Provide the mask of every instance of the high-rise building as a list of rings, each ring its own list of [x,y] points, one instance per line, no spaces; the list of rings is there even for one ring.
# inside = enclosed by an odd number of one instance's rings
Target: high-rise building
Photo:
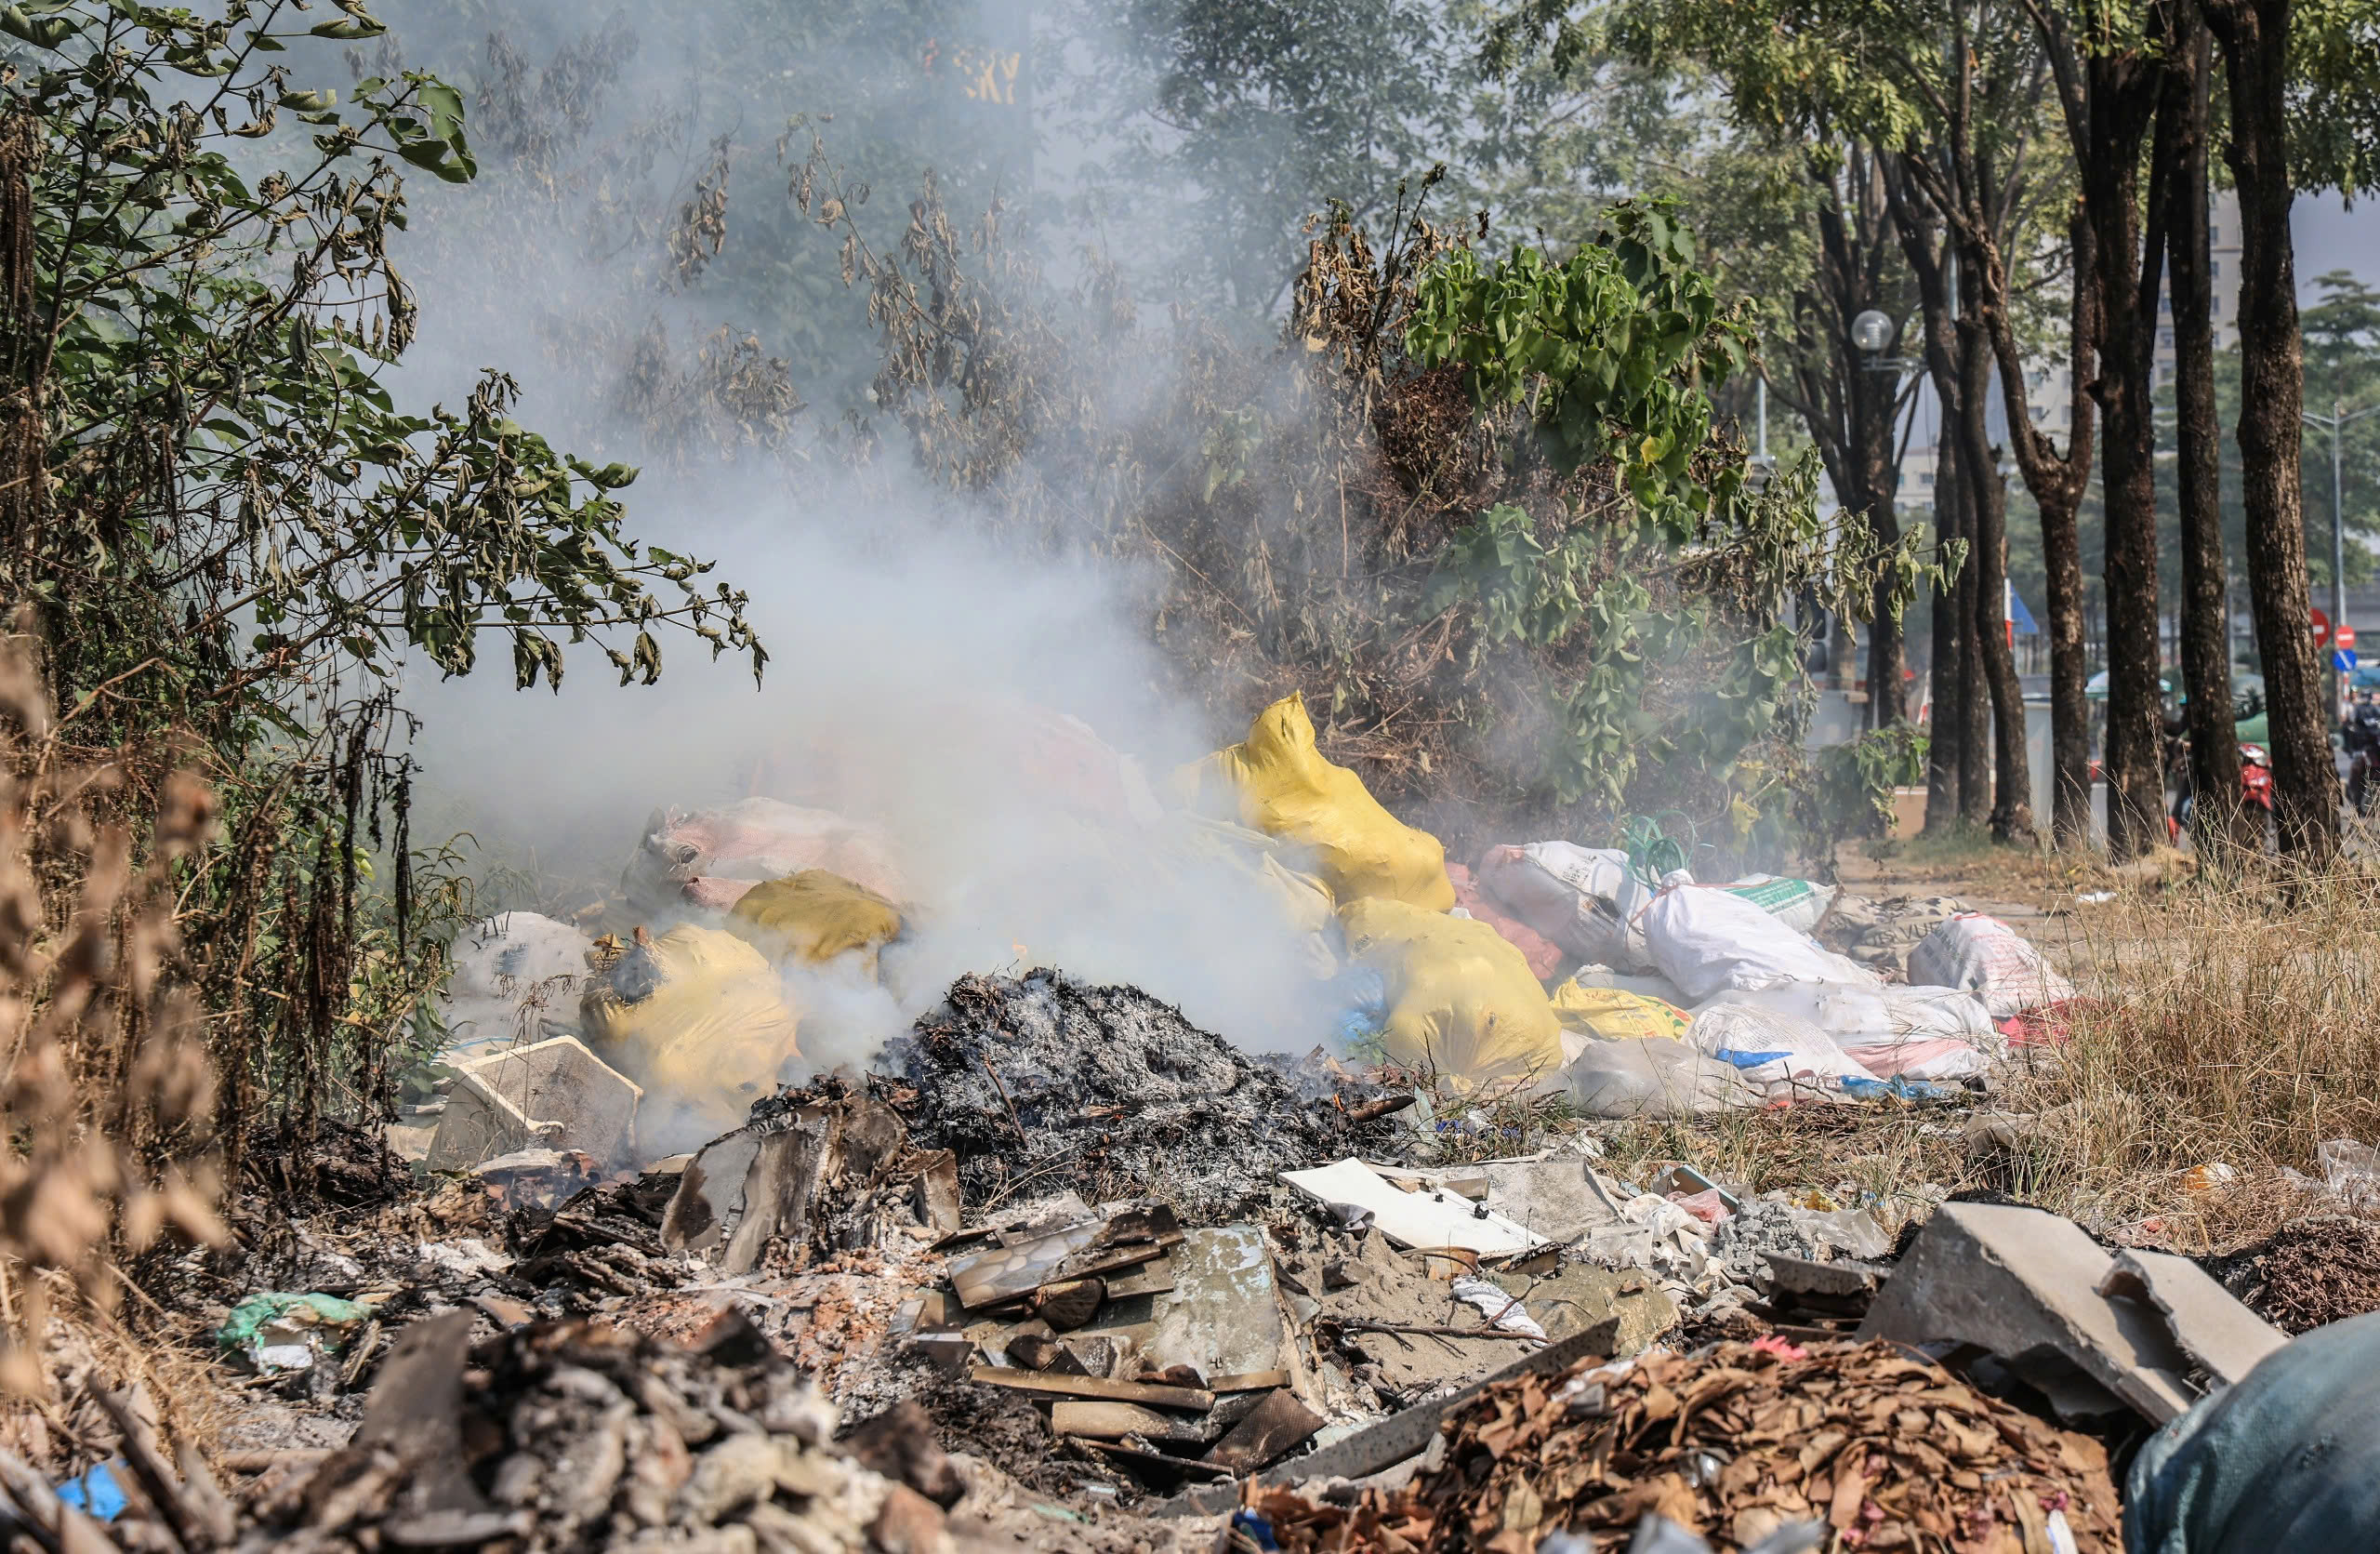
[[[2215,192],[2210,203],[2210,276],[2215,344],[2217,351],[2231,349],[2238,342],[2238,299],[2241,266],[2240,217],[2236,195],[2228,190]],[[2160,287],[2153,381],[2160,387],[2171,381],[2175,371],[2174,336],[2170,290]]]

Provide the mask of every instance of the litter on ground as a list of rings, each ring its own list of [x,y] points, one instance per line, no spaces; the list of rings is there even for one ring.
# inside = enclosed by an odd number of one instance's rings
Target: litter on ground
[[[358,1133],[320,1166],[348,1200],[279,1227],[253,1287],[224,1288],[192,1253],[186,1287],[217,1291],[207,1356],[248,1390],[233,1447],[172,1455],[125,1399],[86,1379],[93,1419],[54,1486],[0,1452],[0,1492],[47,1554],[204,1554],[206,1549],[909,1551],[993,1547],[1396,1551],[1916,1549],[2045,1554],[2123,1546],[2109,1454],[2138,1448],[2132,1494],[2169,1520],[2200,1515],[2211,1453],[2275,1449],[2276,1389],[2380,1307],[2372,1149],[2333,1139],[2292,1189],[2330,1215],[2207,1265],[2032,1207],[1850,1178],[1763,1187],[1685,1153],[1716,1123],[1849,1134],[1885,1120],[2005,1180],[2074,1119],[2000,1109],[2012,1077],[2054,1063],[2090,1004],[2016,926],[1947,897],[1870,899],[1786,875],[1697,882],[1682,847],[1640,826],[1617,848],[1551,840],[1487,846],[1466,869],[1322,756],[1294,696],[1176,784],[1201,814],[1169,809],[1079,724],[1029,722],[1026,751],[1173,870],[1223,869],[1261,902],[1314,997],[1250,1043],[1142,989],[1019,962],[904,992],[895,965],[936,912],[877,827],[772,800],[654,816],[623,880],[624,917],[579,924],[510,911],[464,934],[440,1012],[448,1045],[419,1071],[393,1157]],[[864,1061],[826,1069],[811,1055],[844,1033],[816,1001],[866,994],[913,1011]],[[2307,1490],[2320,1518],[2351,1512],[2326,1481]],[[2191,1178],[2215,1193],[2240,1175],[2210,1162]]]

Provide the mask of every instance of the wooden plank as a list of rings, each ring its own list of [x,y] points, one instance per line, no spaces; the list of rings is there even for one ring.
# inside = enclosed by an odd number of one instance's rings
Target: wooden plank
[[[1219,1394],[1272,1389],[1289,1386],[1292,1379],[1289,1371],[1282,1369],[1212,1377],[1207,1382],[1207,1390]]]
[[[1326,1420],[1286,1388],[1272,1391],[1210,1452],[1206,1460],[1238,1473],[1264,1468],[1304,1442],[1322,1428]]]
[[[1184,1476],[1221,1479],[1230,1477],[1228,1471],[1196,1458],[1173,1456],[1160,1452],[1140,1450],[1120,1443],[1083,1438],[1068,1438],[1083,1448],[1104,1456],[1144,1465],[1161,1471],[1169,1469]]]
[[[1053,1404],[1051,1426],[1056,1434],[1111,1441],[1135,1435],[1150,1441],[1187,1444],[1206,1444],[1212,1437],[1202,1417],[1168,1414],[1131,1403],[1066,1400]]]
[[[1217,1400],[1210,1390],[1117,1381],[1098,1377],[1051,1375],[992,1366],[973,1366],[968,1371],[970,1381],[1054,1396],[1141,1404],[1202,1414],[1212,1411]]]

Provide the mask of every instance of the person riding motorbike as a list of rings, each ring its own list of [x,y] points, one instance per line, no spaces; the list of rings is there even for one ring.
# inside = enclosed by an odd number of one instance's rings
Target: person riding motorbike
[[[2368,689],[2359,694],[2343,721],[2342,742],[2350,758],[2347,796],[2350,805],[2357,815],[2370,815],[2380,803],[2380,690]]]
[[[2194,804],[2186,717],[2177,709],[2165,714],[2162,725],[2165,764],[2165,779],[2173,797],[2168,817],[2169,838],[2178,842],[2181,833],[2189,829]],[[2270,753],[2262,744],[2243,739],[2239,744],[2241,784],[2239,802],[2244,806],[2271,814],[2274,805]],[[2373,709],[2373,797],[2380,804],[2380,704]]]

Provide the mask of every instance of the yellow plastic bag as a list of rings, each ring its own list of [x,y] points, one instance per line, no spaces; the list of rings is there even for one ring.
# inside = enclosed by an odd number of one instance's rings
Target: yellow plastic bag
[[[776,958],[796,957],[815,964],[853,950],[862,952],[872,976],[877,948],[900,934],[904,923],[898,907],[866,887],[825,870],[805,870],[789,876],[754,885],[730,909],[728,929]]]
[[[675,1104],[718,1133],[742,1124],[752,1102],[773,1092],[784,1063],[799,1056],[797,1016],[786,1002],[777,973],[760,951],[733,934],[686,923],[626,950],[590,976],[581,1005],[582,1026],[598,1054],[646,1088],[651,1103]]]
[[[1265,834],[1313,849],[1321,875],[1337,902],[1388,898],[1441,913],[1456,901],[1438,839],[1399,822],[1370,795],[1355,774],[1321,757],[1300,694],[1273,704],[1255,719],[1245,740],[1183,769],[1177,778],[1190,805],[1203,813],[1229,815]]]
[[[1484,923],[1435,913],[1396,900],[1358,900],[1340,914],[1351,954],[1383,976],[1389,1013],[1383,1032],[1391,1060],[1412,1066],[1434,1065],[1439,1074],[1475,1084],[1555,1074],[1563,1065],[1562,1027],[1521,951]]]
[[[1262,832],[1230,820],[1177,810],[1149,830],[1149,858],[1167,885],[1179,889],[1206,892],[1213,887],[1218,867],[1230,876],[1229,884],[1251,883],[1256,889],[1240,894],[1270,905],[1278,911],[1282,926],[1298,940],[1298,962],[1317,979],[1329,979],[1339,972],[1337,908],[1328,885],[1316,875],[1294,867],[1280,856],[1285,845]]]
[[[1602,1040],[1655,1039],[1684,1039],[1691,1019],[1685,1012],[1662,1001],[1616,989],[1581,986],[1575,977],[1564,980],[1551,995],[1552,1007],[1565,1029]]]

